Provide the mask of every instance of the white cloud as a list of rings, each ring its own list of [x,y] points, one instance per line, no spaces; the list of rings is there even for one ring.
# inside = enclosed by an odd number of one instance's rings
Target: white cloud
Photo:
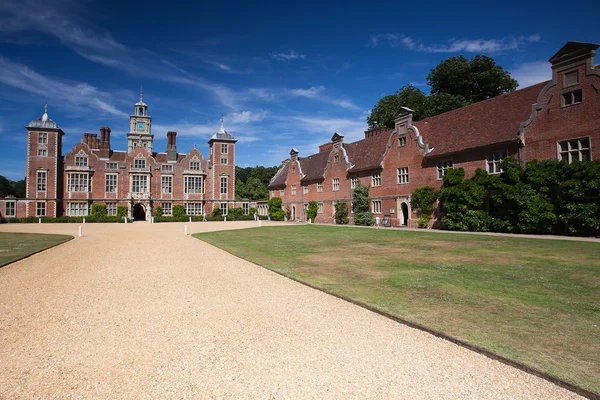
[[[271,57],[279,61],[286,61],[298,59],[305,59],[305,55],[297,53],[293,50],[290,50],[286,53],[281,53],[271,54]]]
[[[336,132],[337,132],[345,136],[345,141],[352,142],[364,138],[364,131],[367,130],[367,126],[366,119],[326,118],[328,117],[323,118],[308,116],[303,116],[299,117],[291,117],[295,122],[294,126],[301,130],[311,134],[323,135],[324,143]]]
[[[517,65],[511,71],[511,76],[519,82],[519,88],[523,88],[551,79],[552,75],[550,65],[547,61],[536,61],[534,62],[530,62]]]
[[[307,89],[293,89],[290,91],[292,95],[302,97],[313,99],[317,98],[318,96],[324,92],[325,88],[324,86],[314,86]]]
[[[233,113],[228,116],[227,121],[233,124],[247,124],[251,122],[258,122],[263,120],[267,116],[267,112],[265,111],[258,113],[250,111],[244,111],[237,113]]]
[[[0,83],[16,88],[40,97],[40,104],[44,97],[48,97],[52,102],[60,102],[61,106],[68,107],[71,111],[80,112],[82,108],[95,112],[102,111],[107,114],[113,115],[119,117],[128,117],[128,114],[120,110],[114,105],[116,96],[98,89],[86,83],[62,80],[49,77],[40,74],[24,65],[16,63],[4,58],[0,57]]]
[[[528,36],[510,37],[499,39],[451,39],[448,44],[441,44],[425,45],[409,36],[400,34],[386,33],[387,34],[371,35],[369,39],[368,45],[372,47],[377,47],[380,43],[385,42],[392,47],[396,47],[403,46],[410,50],[432,53],[480,52],[481,53],[497,53],[509,50],[515,50],[520,48],[529,43],[539,42],[542,37],[538,34]]]

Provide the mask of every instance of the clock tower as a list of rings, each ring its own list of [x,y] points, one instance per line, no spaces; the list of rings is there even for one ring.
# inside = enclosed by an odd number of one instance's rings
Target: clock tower
[[[128,141],[128,153],[132,153],[135,148],[142,147],[148,149],[149,153],[152,153],[153,135],[151,132],[151,127],[152,117],[148,116],[147,110],[148,106],[143,101],[142,90],[140,87],[140,101],[134,105],[134,114],[130,116],[130,129],[127,135]]]

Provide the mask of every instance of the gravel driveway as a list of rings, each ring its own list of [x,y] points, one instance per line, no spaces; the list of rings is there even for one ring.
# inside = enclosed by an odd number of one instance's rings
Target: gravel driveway
[[[579,397],[548,382],[438,338],[403,325],[287,279],[183,234],[183,223],[159,224],[84,224],[84,236],[0,269],[0,398],[234,398],[282,399],[313,398],[410,398],[563,399]],[[65,233],[76,235],[77,225],[65,224],[0,225],[0,231]],[[189,223],[190,232],[256,226],[253,222],[226,223]]]

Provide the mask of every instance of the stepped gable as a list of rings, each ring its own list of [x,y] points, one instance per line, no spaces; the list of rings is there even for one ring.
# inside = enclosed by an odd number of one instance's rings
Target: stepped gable
[[[474,148],[510,142],[518,142],[520,124],[528,119],[532,111],[532,105],[537,102],[537,98],[542,89],[549,81],[546,81],[535,85],[473,104],[413,123],[418,129],[423,138],[424,143],[428,144],[433,150],[425,156],[431,157],[454,153]]]
[[[382,130],[375,135],[367,137],[356,142],[345,144],[344,145],[349,160],[352,165],[351,172],[355,172],[380,167],[387,145],[391,130]]]

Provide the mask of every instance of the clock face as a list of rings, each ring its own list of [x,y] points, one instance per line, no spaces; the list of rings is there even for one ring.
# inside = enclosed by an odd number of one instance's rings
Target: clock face
[[[138,122],[137,125],[137,130],[139,131],[143,131],[145,127],[145,124],[142,122]]]

